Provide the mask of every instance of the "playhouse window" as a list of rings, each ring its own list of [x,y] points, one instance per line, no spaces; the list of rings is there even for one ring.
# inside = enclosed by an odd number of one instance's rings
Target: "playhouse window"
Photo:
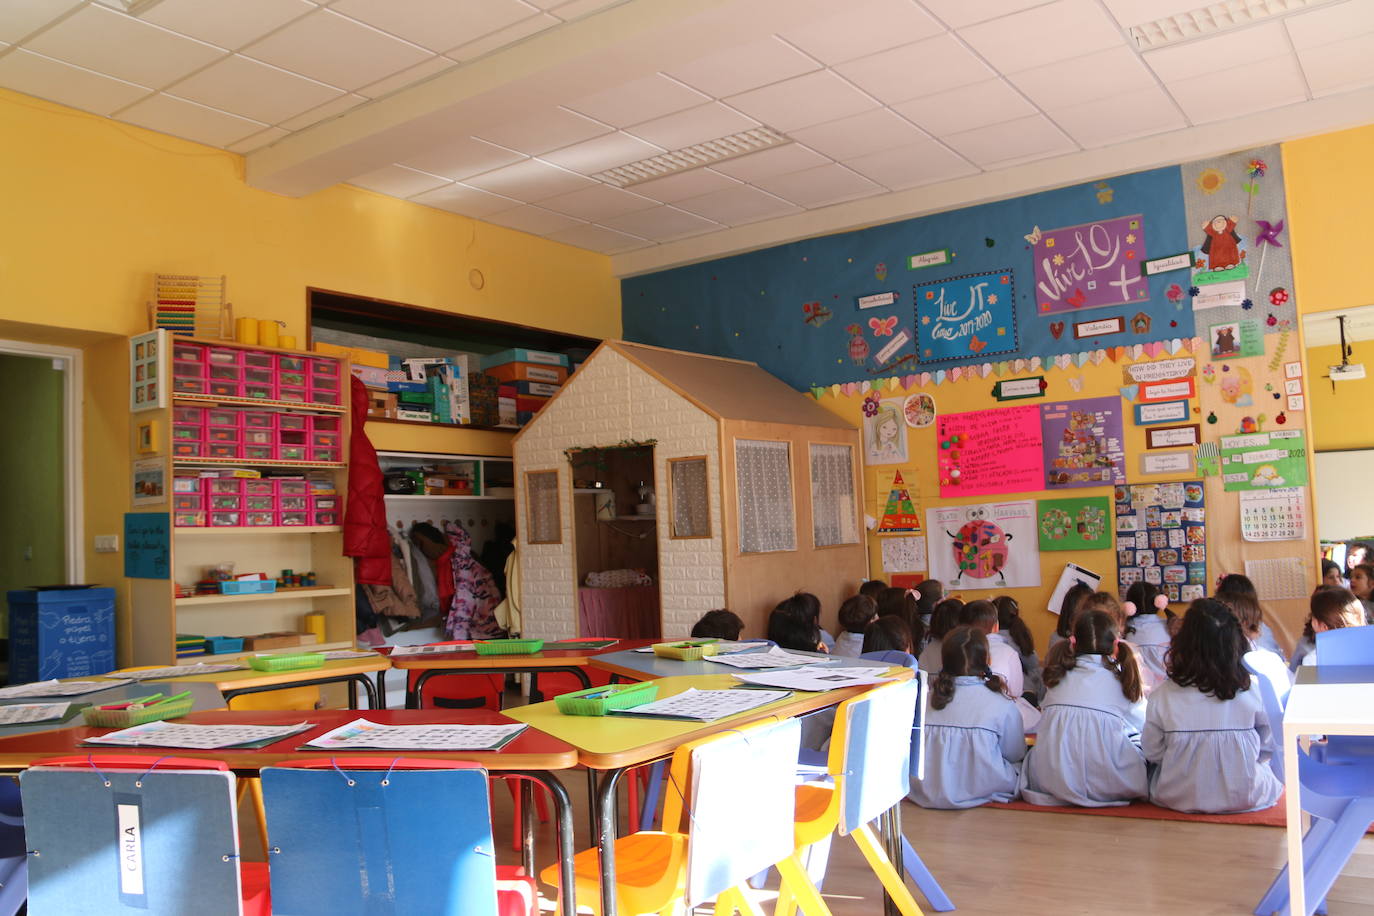
[[[796,550],[795,520],[790,465],[790,442],[751,440],[736,440],[736,486],[739,508],[739,542],[741,554]]]
[[[814,546],[821,547],[858,543],[857,500],[853,469],[852,446],[814,443],[809,445]]]
[[[707,459],[703,457],[669,459],[671,504],[671,538],[708,538],[711,534],[708,492]]]
[[[531,544],[561,544],[561,522],[558,495],[558,470],[526,472],[527,542]]]

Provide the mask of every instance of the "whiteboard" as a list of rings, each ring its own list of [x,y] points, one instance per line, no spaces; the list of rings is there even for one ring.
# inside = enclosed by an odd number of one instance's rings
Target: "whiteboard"
[[[1313,486],[1315,490],[1317,534],[1320,540],[1327,541],[1360,539],[1374,534],[1374,449],[1315,452]]]

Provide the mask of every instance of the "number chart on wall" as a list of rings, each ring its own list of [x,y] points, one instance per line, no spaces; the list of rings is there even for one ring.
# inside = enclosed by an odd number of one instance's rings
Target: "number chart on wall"
[[[1172,602],[1188,602],[1205,596],[1207,583],[1206,534],[1203,485],[1201,481],[1124,485],[1115,488],[1115,506],[1120,593],[1123,597],[1132,584],[1143,581],[1160,587]]]

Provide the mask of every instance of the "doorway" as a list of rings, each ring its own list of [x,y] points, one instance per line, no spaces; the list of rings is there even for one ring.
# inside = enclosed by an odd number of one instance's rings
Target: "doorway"
[[[569,457],[574,485],[574,515],[573,534],[578,586],[578,633],[579,637],[658,638],[662,635],[654,450],[652,445],[575,450]]]

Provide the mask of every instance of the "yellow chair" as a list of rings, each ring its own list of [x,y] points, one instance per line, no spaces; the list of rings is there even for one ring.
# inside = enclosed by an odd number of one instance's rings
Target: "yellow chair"
[[[750,916],[764,916],[743,888],[748,875],[775,864],[810,916],[827,916],[828,912],[792,849],[790,821],[794,819],[790,788],[800,734],[798,721],[772,719],[680,746],[673,755],[664,805],[664,831],[642,831],[615,840],[616,906],[620,914],[674,913],[679,905],[692,906],[714,896],[717,916],[738,912]],[[577,900],[600,914],[599,857],[595,848],[581,852],[574,858]],[[751,828],[745,832],[732,827],[732,815],[751,817]],[[546,883],[558,886],[557,866],[549,866],[540,875]],[[709,779],[702,760],[709,755],[714,761]],[[729,848],[732,840],[750,844],[746,850]]]

